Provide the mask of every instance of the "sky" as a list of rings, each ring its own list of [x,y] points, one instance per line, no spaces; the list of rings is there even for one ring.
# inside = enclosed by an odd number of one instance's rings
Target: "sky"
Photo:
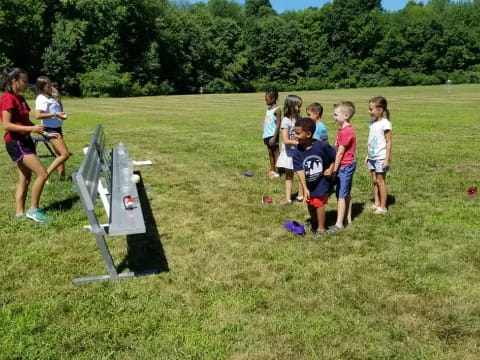
[[[281,13],[287,10],[296,10],[305,9],[309,7],[316,7],[320,8],[326,3],[332,1],[330,0],[270,0],[272,7],[278,12],[276,13]],[[395,11],[401,9],[403,9],[408,2],[408,0],[382,0],[382,4],[383,8],[389,11]],[[191,3],[199,1],[208,2],[208,0],[190,0]],[[244,4],[244,0],[236,0],[236,2]],[[425,3],[427,0],[416,0],[416,2],[421,2]]]
[[[286,10],[294,10],[305,9],[311,6],[320,8],[326,3],[332,1],[328,0],[297,0],[293,1],[289,0],[269,0],[272,6],[278,13],[282,13]],[[403,9],[408,2],[408,0],[382,0],[382,4],[383,8],[389,11],[393,11]],[[421,1],[417,0],[416,2],[426,2],[425,0]],[[243,2],[242,0],[238,2]]]

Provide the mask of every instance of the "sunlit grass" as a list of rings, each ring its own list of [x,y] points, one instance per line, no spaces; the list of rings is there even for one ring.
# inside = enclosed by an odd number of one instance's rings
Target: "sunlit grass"
[[[480,299],[479,197],[469,198],[465,191],[470,186],[480,186],[479,143],[476,133],[480,86],[455,86],[449,95],[445,86],[431,87],[340,90],[299,93],[305,105],[318,100],[325,106],[325,122],[333,139],[336,130],[331,121],[332,104],[342,100],[353,100],[358,107],[353,123],[358,139],[357,161],[363,161],[368,131],[367,101],[378,94],[388,98],[394,127],[392,170],[387,179],[391,196],[390,212],[384,217],[373,216],[368,208],[372,197],[369,173],[360,163],[354,178],[355,221],[349,229],[321,240],[291,235],[283,229],[283,222],[295,219],[304,221],[308,215],[304,204],[278,207],[284,191],[283,179],[274,182],[264,177],[268,169],[267,153],[260,136],[264,112],[263,94],[203,95],[114,99],[65,99],[65,106],[69,116],[65,127],[66,141],[73,155],[66,168],[69,174],[81,164],[83,147],[88,141],[95,124],[103,123],[109,145],[124,142],[134,160],[152,160],[153,166],[138,167],[144,182],[151,185],[149,197],[170,271],[155,276],[109,283],[71,284],[72,278],[106,273],[92,235],[81,229],[87,222],[71,182],[59,182],[56,178],[44,191],[41,204],[54,219],[52,224],[41,228],[30,222],[15,222],[13,195],[17,173],[4,150],[0,164],[1,198],[0,223],[3,265],[0,269],[0,329],[0,359],[333,359],[477,359],[480,344]],[[108,239],[115,260],[119,264],[127,254],[123,237]],[[329,223],[334,221],[335,199],[327,206]],[[261,205],[261,195],[273,196],[275,204]],[[253,171],[253,178],[244,177],[244,171]],[[52,158],[41,157],[47,164]]]

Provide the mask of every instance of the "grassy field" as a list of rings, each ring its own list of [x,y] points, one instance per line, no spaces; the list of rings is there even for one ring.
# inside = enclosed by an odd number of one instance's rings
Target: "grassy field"
[[[324,119],[333,139],[336,131],[331,116],[332,104],[342,100],[354,101],[358,109],[353,121],[359,143],[357,159],[364,159],[368,129],[367,100],[381,94],[388,98],[394,127],[392,169],[387,179],[390,192],[390,210],[384,217],[371,214],[371,186],[368,171],[360,164],[354,178],[353,196],[355,220],[345,231],[320,239],[296,236],[283,230],[283,222],[296,219],[303,222],[308,217],[305,205],[297,203],[287,207],[277,205],[284,192],[284,178],[273,182],[265,177],[268,168],[267,151],[260,138],[265,108],[262,94],[204,95],[110,99],[67,99],[64,104],[69,116],[64,128],[72,157],[67,164],[68,175],[81,165],[82,152],[96,123],[103,123],[109,146],[124,142],[134,160],[152,160],[153,166],[138,167],[144,182],[152,186],[148,194],[159,236],[137,239],[145,250],[132,261],[133,240],[120,237],[108,238],[116,264],[130,258],[132,268],[143,261],[162,266],[162,274],[117,282],[71,285],[72,278],[107,273],[92,236],[81,228],[87,221],[71,181],[61,182],[55,177],[43,192],[41,206],[55,219],[48,227],[13,219],[16,170],[5,151],[0,149],[0,201],[0,243],[3,255],[0,270],[0,359],[396,359],[478,359],[480,350],[480,261],[479,197],[467,197],[466,188],[480,185],[478,122],[480,85],[455,86],[449,95],[445,86],[430,87],[341,90],[298,93],[306,104],[318,100],[326,107]],[[328,226],[334,223],[336,205],[333,196],[327,208]],[[259,201],[265,193],[273,197],[275,204],[265,205]],[[246,170],[254,173],[251,179],[242,175]],[[41,145],[38,153],[47,155]],[[47,165],[52,159],[41,157]]]

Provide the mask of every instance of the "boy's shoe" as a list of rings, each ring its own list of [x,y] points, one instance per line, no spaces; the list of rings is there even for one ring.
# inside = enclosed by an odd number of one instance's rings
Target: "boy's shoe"
[[[373,214],[383,214],[387,213],[387,209],[379,207],[378,206],[377,210],[374,211]]]
[[[312,231],[312,237],[314,238],[318,238],[326,236],[329,233],[326,231]]]
[[[302,235],[305,234],[305,229],[303,225],[296,221],[291,221],[293,222],[288,222],[284,223],[284,227],[288,230],[293,232],[298,235]]]
[[[33,210],[28,210],[25,215],[26,215],[26,217],[34,221],[41,223],[45,223],[49,221],[50,221],[51,218],[45,215],[41,209],[38,208]]]

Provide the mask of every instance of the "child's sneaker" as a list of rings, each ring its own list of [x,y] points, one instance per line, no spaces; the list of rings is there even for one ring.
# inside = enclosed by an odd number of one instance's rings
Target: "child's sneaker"
[[[377,214],[377,215],[381,214],[385,214],[387,213],[387,209],[379,207],[378,206],[377,210],[374,211],[373,214]]]
[[[26,213],[26,217],[34,221],[41,223],[45,223],[49,221],[50,221],[50,217],[46,216],[41,209],[38,208],[33,210],[28,210]]]

